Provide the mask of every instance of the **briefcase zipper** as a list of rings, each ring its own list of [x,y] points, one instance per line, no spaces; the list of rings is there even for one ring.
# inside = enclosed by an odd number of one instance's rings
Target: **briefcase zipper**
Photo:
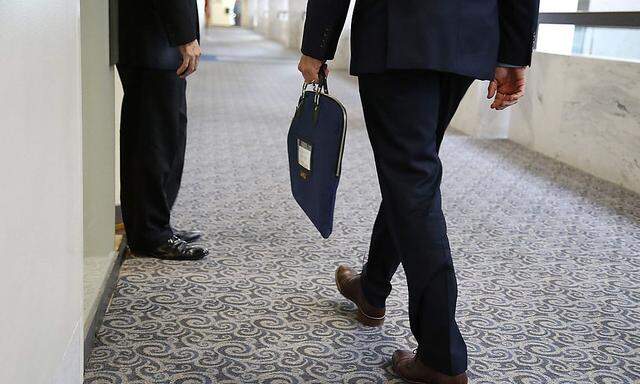
[[[336,177],[340,177],[341,173],[341,168],[343,157],[346,139],[347,123],[347,117],[346,110],[344,107],[338,100],[334,99],[339,104],[343,111],[343,124],[342,135],[339,154],[337,167],[336,172]]]
[[[336,169],[336,177],[340,177],[341,173],[341,167],[344,151],[346,139],[347,123],[347,116],[346,109],[342,103],[337,99],[328,94],[321,94],[333,100],[339,105],[342,110],[343,114],[343,124],[341,142],[339,150],[339,154],[338,161]]]

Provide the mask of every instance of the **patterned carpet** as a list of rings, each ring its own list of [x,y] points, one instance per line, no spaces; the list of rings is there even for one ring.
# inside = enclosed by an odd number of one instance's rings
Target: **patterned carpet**
[[[332,73],[329,86],[350,112],[346,155],[336,211],[336,227],[330,240],[322,240],[290,197],[285,138],[300,86],[294,54],[243,30],[223,29],[207,32],[205,51],[219,60],[204,62],[189,83],[190,132],[184,182],[175,213],[176,226],[204,229],[211,254],[204,261],[183,263],[142,259],[127,259],[86,369],[85,384],[143,383],[399,383],[388,363],[394,349],[415,347],[408,325],[406,285],[402,271],[396,275],[383,329],[362,328],[354,319],[353,306],[340,297],[334,286],[333,272],[340,263],[361,267],[380,197],[354,80],[341,73]],[[443,196],[460,288],[457,317],[469,348],[471,382],[539,384],[560,383],[640,383],[640,200],[637,196],[506,141],[477,140],[450,132],[443,146],[444,179]]]

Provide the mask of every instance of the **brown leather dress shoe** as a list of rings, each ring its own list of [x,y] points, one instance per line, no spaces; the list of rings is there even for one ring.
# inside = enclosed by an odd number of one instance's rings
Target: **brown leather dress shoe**
[[[385,313],[385,308],[377,308],[369,304],[366,300],[363,293],[361,284],[360,275],[356,273],[353,269],[346,266],[339,266],[335,274],[335,279],[338,290],[343,296],[354,303],[357,307],[357,320],[364,325],[374,327],[380,326],[384,323]]]
[[[423,364],[412,351],[404,350],[396,350],[393,355],[392,360],[392,365],[395,373],[409,383],[432,384],[467,384],[468,380],[466,372],[455,376],[449,376],[436,371]]]

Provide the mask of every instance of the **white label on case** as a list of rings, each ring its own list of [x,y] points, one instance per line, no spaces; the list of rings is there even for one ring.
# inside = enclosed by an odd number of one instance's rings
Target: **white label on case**
[[[298,140],[298,161],[299,165],[306,169],[306,170],[311,171],[311,160],[312,146],[309,144],[299,139]]]

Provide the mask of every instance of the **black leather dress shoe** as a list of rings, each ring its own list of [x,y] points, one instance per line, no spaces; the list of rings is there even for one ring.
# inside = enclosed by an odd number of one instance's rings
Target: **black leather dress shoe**
[[[190,243],[196,241],[202,237],[203,236],[203,232],[195,230],[190,231],[188,230],[181,230],[173,229],[174,235],[178,237],[180,239],[188,243]]]
[[[199,260],[205,257],[209,253],[208,249],[200,246],[191,245],[176,236],[174,236],[153,250],[145,251],[133,251],[134,254],[138,256],[156,258],[166,260]]]

